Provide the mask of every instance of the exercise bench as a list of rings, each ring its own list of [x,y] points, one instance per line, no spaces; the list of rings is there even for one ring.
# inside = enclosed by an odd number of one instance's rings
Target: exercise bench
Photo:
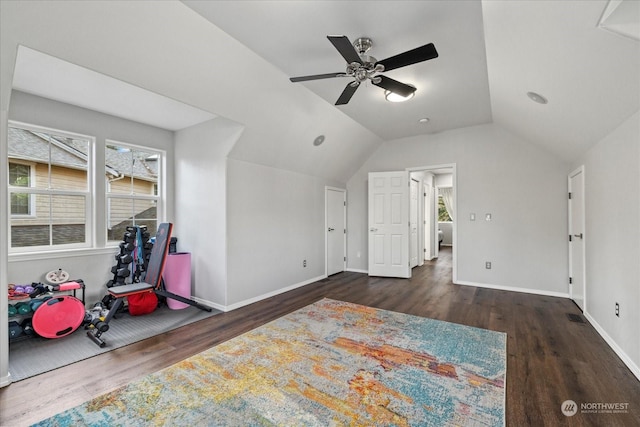
[[[154,245],[149,259],[148,268],[143,282],[114,286],[108,289],[109,294],[115,298],[108,313],[103,322],[106,327],[92,329],[87,332],[87,336],[100,347],[104,347],[106,343],[100,336],[109,329],[108,324],[118,311],[122,305],[125,297],[151,292],[161,296],[179,301],[211,313],[212,309],[193,300],[167,291],[163,286],[162,277],[169,249],[169,243],[173,227],[173,223],[161,223],[158,228]]]

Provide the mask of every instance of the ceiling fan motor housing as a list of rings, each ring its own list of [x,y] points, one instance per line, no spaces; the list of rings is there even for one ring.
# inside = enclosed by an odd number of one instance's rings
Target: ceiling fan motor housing
[[[359,39],[354,42],[353,41],[353,45],[361,56],[365,54],[373,45],[373,43],[369,37],[360,37]]]
[[[366,80],[370,79],[375,82],[375,78],[373,75],[384,71],[384,66],[380,64],[376,65],[377,61],[375,57],[366,54],[366,52],[370,50],[373,45],[372,40],[366,37],[360,37],[352,44],[358,53],[362,63],[354,62],[347,65],[346,74],[354,78],[355,80],[355,86]]]

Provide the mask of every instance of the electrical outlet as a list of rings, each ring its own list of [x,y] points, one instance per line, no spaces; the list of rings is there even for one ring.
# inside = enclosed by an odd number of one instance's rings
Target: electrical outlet
[[[491,269],[492,267],[492,263],[488,261],[485,264],[485,268],[487,269]]]
[[[306,268],[307,266],[307,260],[305,260],[307,259],[303,260],[303,267]]]
[[[615,314],[618,318],[620,315],[620,310],[619,303],[616,302],[615,305]]]

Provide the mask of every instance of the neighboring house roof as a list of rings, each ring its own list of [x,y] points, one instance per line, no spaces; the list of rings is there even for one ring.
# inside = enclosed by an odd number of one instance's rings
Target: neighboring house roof
[[[107,146],[105,152],[105,158],[106,164],[123,174],[129,176],[133,173],[133,176],[140,179],[151,180],[155,181],[157,179],[158,171],[158,161],[153,158],[149,157],[150,153],[146,156],[135,157],[132,166],[132,157],[130,151],[120,151],[108,145]]]
[[[79,145],[63,147],[65,143],[58,140],[52,141],[50,149],[48,142],[40,136],[33,132],[17,128],[9,127],[8,132],[8,157],[28,161],[45,163],[49,163],[49,155],[51,155],[51,164],[76,169],[86,170],[86,159],[87,155],[78,150]]]
[[[49,163],[49,153],[51,157],[51,164],[74,169],[87,170],[87,145],[77,140],[56,137],[52,137],[50,148],[46,134],[13,127],[9,127],[8,138],[8,158],[43,163]],[[131,151],[119,151],[108,145],[105,152],[107,174],[114,176],[133,176],[139,179],[156,181],[158,172],[158,162],[154,157],[144,156],[135,159],[132,166]]]

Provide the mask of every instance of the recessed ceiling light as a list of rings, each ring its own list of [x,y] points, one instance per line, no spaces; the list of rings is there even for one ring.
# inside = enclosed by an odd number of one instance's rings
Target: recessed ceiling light
[[[418,120],[419,123],[424,124],[428,123],[430,120],[431,119],[424,117],[426,118],[422,118]]]
[[[534,92],[527,92],[527,96],[532,100],[537,103],[543,104],[547,104],[548,102],[548,100],[546,98],[539,94]]]
[[[325,138],[325,136],[323,135],[318,135],[320,136],[316,137],[313,143],[314,146],[318,146],[322,144],[324,142]]]
[[[403,96],[385,89],[384,95],[385,93],[385,98],[387,101],[394,102],[404,102],[411,99],[415,96],[415,91],[411,93],[411,94],[407,96]]]

